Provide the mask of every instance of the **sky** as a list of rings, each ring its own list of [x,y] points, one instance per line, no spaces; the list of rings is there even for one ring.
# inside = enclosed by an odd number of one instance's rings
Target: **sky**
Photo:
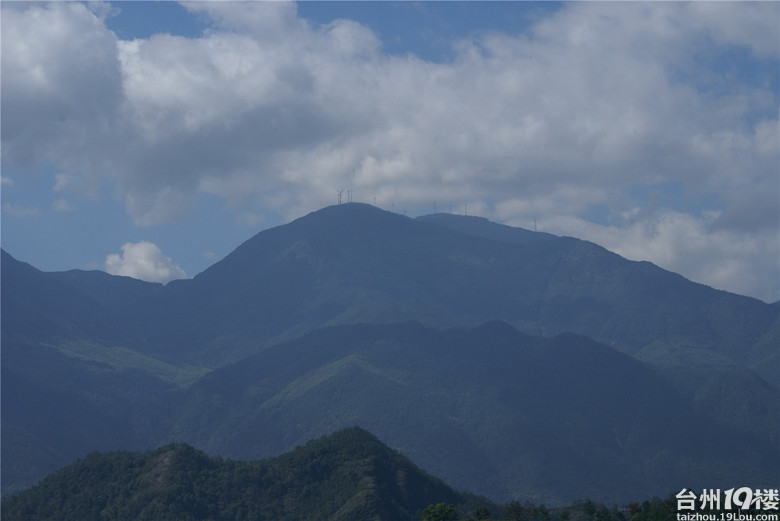
[[[160,282],[195,276],[259,231],[285,223],[337,201],[337,190],[350,190],[352,199],[412,217],[440,211],[481,216],[500,223],[591,240],[631,260],[646,260],[706,285],[772,302],[780,299],[780,7],[778,2],[188,2],[41,3],[4,1],[1,5],[0,117],[2,138],[2,247],[15,257],[45,271],[93,269]]]

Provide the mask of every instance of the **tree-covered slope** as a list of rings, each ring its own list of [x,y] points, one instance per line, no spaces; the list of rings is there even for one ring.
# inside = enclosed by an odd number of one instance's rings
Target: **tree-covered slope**
[[[615,350],[581,336],[566,334],[547,339],[523,335],[506,324],[494,322],[472,329],[439,332],[417,324],[339,326],[316,331],[300,339],[275,346],[231,366],[214,371],[183,392],[177,426],[187,442],[222,455],[244,458],[277,453],[322,433],[353,424],[363,425],[426,469],[459,489],[472,491],[502,502],[520,496],[555,505],[585,496],[600,501],[617,501],[666,493],[678,487],[710,483],[757,482],[774,475],[780,447],[748,429],[722,424],[696,411],[694,402],[680,393],[651,368]],[[777,425],[766,413],[761,421]]]
[[[187,445],[175,443],[147,453],[114,452],[103,454],[94,453],[48,477],[35,487],[3,503],[3,518],[9,521],[57,520],[62,521],[134,521],[240,520],[275,521],[287,519],[319,521],[394,521],[417,520],[425,507],[433,503],[445,502],[469,510],[477,506],[491,506],[486,500],[458,493],[439,480],[423,472],[406,458],[387,447],[365,430],[353,427],[311,442],[277,458],[249,462],[211,458]]]

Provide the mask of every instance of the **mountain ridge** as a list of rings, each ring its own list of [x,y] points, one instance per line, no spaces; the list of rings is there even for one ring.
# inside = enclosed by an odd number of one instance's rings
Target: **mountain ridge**
[[[388,322],[425,317],[427,323],[449,326],[466,321],[473,325],[495,318],[509,322],[524,331],[547,336],[571,330],[635,353],[657,341],[712,350],[742,364],[755,344],[778,316],[777,309],[760,301],[697,284],[647,262],[629,261],[590,242],[542,234],[506,227],[468,217],[442,215],[433,220],[449,222],[445,227],[425,218],[412,219],[356,202],[319,210],[283,226],[258,233],[194,279],[191,284],[180,283],[183,299],[165,302],[169,308],[182,301],[202,301],[211,293],[221,302],[220,293],[227,285],[235,288],[242,300],[216,321],[228,324],[228,315],[241,318],[242,324],[267,316],[275,326],[254,333],[272,342],[306,332],[295,327],[306,322],[318,327],[346,321],[351,323],[383,320],[382,314],[393,314]],[[768,364],[764,358],[752,368],[780,367],[780,357]],[[479,222],[482,230],[461,231],[463,223]],[[263,293],[275,295],[273,301],[262,300]],[[237,273],[249,274],[249,278],[233,279]]]
[[[592,357],[630,372],[632,359],[652,368],[667,401],[686,405],[674,418],[692,415],[713,428],[712,440],[743,438],[737,443],[756,472],[763,472],[747,440],[773,454],[780,444],[778,393],[780,318],[777,306],[696,284],[646,262],[629,261],[590,242],[508,227],[474,217],[439,215],[413,219],[366,205],[347,204],[319,210],[283,226],[260,232],[195,278],[158,285],[91,271],[43,272],[2,253],[2,410],[4,486],[24,487],[89,448],[146,448],[182,438],[229,454],[239,442],[253,449],[281,451],[366,414],[381,434],[394,433],[393,445],[462,485],[468,468],[495,497],[525,493],[551,496],[577,493],[576,483],[553,490],[554,472],[572,476],[597,464],[582,455],[596,449],[620,473],[655,449],[657,458],[630,483],[635,487],[682,470],[654,440],[632,428],[641,415],[613,396],[603,405],[586,393],[617,377],[599,372],[589,384],[574,368],[565,373],[533,352],[538,343],[555,353],[556,343],[601,346],[626,358]],[[563,388],[596,414],[614,407],[625,415],[614,432],[602,429],[563,399]],[[371,411],[394,400],[408,405],[427,404],[427,419],[393,408],[399,431]],[[307,354],[308,367],[290,355],[311,337],[322,347],[338,341],[344,344]],[[648,427],[659,440],[666,440],[693,470],[704,464],[699,456],[688,458],[674,440]],[[543,415],[539,389],[548,389],[562,420]],[[511,371],[519,364],[537,367],[541,374],[521,374],[535,386],[518,386]],[[266,442],[236,439],[249,419]],[[510,440],[530,433],[529,452],[517,451]],[[443,469],[426,452],[446,460],[448,451],[461,463]],[[477,345],[483,357],[467,349],[449,352],[441,348],[447,345]],[[360,333],[375,335],[370,346],[344,339]],[[404,355],[411,365],[399,368],[383,350]],[[508,476],[501,466],[514,457],[518,473]],[[571,428],[588,424],[588,435],[578,441]],[[598,370],[585,358],[578,368],[586,375]],[[631,447],[638,443],[634,456],[620,456],[620,445]],[[83,429],[98,424],[105,440]],[[533,459],[534,452],[551,458],[548,466]],[[442,357],[446,354],[472,361],[464,365]],[[465,417],[471,414],[487,423],[484,429]],[[604,487],[618,496],[622,483]],[[727,472],[727,460],[719,459],[718,472]],[[449,370],[450,381],[430,367]],[[332,418],[318,416],[320,410],[334,411]],[[687,437],[699,427],[683,426]],[[411,341],[420,353],[406,352]],[[276,376],[262,371],[277,366]]]

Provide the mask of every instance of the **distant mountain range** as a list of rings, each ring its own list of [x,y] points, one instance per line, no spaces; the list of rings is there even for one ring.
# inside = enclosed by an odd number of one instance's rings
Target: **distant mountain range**
[[[780,308],[698,284],[646,262],[631,262],[592,243],[500,225],[480,218],[440,214],[412,219],[357,203],[325,208],[283,226],[261,232],[195,278],[159,285],[93,271],[41,272],[2,253],[2,494],[14,493],[90,451],[117,449],[145,450],[178,440],[214,454],[250,459],[275,456],[307,440],[358,424],[452,485],[500,501],[523,497],[557,504],[586,497],[605,502],[668,494],[675,487],[768,486],[780,467]]]

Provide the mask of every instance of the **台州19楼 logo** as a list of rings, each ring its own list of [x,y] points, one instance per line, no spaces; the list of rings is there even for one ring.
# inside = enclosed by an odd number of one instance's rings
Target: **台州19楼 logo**
[[[677,502],[677,521],[780,521],[778,489],[754,489],[747,487],[724,489],[705,489],[698,495],[691,490],[684,488],[676,494]]]

